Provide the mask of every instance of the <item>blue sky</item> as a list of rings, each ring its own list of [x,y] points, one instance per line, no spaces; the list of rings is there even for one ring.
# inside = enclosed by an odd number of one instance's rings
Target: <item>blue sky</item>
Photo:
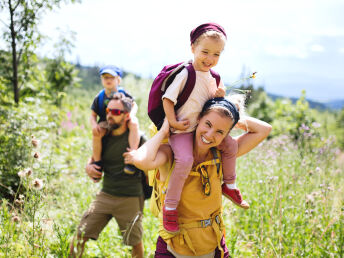
[[[258,71],[255,86],[263,85],[268,92],[288,96],[299,97],[302,89],[306,90],[308,98],[320,101],[325,101],[344,98],[344,0],[315,0],[311,1],[297,0],[282,1],[254,0],[239,1],[225,0],[189,0],[185,1],[177,0],[171,2],[155,0],[128,0],[124,1],[104,0],[85,0],[78,4],[63,5],[60,9],[46,15],[40,24],[40,30],[54,41],[58,38],[57,26],[64,32],[71,30],[76,32],[75,48],[69,58],[73,61],[80,60],[81,64],[92,65],[114,64],[144,77],[154,77],[164,65],[191,59],[189,36],[190,31],[199,24],[210,21],[217,22],[224,27],[229,37],[224,51],[216,68],[221,75],[226,85],[239,78],[244,66],[247,71]],[[44,55],[50,55],[55,50],[48,44],[40,50]]]

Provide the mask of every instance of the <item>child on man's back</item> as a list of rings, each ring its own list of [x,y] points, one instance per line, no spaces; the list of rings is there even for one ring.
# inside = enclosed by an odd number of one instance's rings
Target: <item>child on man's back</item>
[[[133,99],[134,98],[123,89],[124,88],[119,87],[120,81],[121,83],[122,71],[117,67],[112,65],[108,65],[101,68],[99,72],[101,82],[104,88],[103,90],[99,92],[93,101],[91,108],[92,112],[90,118],[92,129],[93,138],[92,141],[92,145],[93,149],[92,156],[94,163],[100,167],[98,171],[102,171],[103,166],[101,161],[102,141],[102,137],[107,133],[109,128],[106,119],[106,108],[109,101],[115,93],[119,92],[125,95],[125,96]],[[136,118],[137,106],[134,101],[134,106],[130,114],[130,119],[128,123],[129,132],[129,136],[128,140],[130,149],[134,150],[138,148],[140,140],[139,128],[138,119]],[[129,174],[135,173],[136,169],[133,165],[126,165],[124,171]],[[118,113],[120,114],[120,109]]]

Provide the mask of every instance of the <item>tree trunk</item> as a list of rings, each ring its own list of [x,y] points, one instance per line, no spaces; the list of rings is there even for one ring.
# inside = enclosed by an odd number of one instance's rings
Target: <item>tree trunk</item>
[[[12,80],[14,96],[14,100],[17,105],[19,102],[19,96],[18,77],[18,63],[17,59],[16,40],[16,32],[14,26],[14,9],[12,9],[11,2],[12,1],[9,1],[10,17],[11,21],[10,22],[11,37],[12,41],[11,40],[12,54],[12,65],[13,71]]]

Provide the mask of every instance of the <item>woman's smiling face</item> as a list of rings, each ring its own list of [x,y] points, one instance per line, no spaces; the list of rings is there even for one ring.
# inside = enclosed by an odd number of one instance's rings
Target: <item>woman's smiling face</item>
[[[202,149],[209,149],[212,147],[218,146],[226,136],[229,132],[232,126],[233,122],[230,117],[227,117],[220,113],[220,111],[215,110],[211,110],[206,114],[200,118],[199,123],[196,129],[195,138],[195,147]]]

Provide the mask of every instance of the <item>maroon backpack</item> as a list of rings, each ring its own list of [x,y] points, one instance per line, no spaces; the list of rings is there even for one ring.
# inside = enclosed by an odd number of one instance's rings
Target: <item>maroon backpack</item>
[[[193,67],[191,62],[183,62],[177,64],[165,66],[158,75],[153,82],[149,95],[148,104],[148,115],[152,121],[156,126],[159,130],[162,125],[165,115],[162,102],[162,97],[169,86],[173,81],[178,73],[180,73],[185,67],[188,72],[188,77],[184,87],[180,95],[178,96],[176,104],[174,108],[176,112],[187,100],[191,93],[195,85],[196,77],[196,73]],[[214,71],[210,70],[211,74],[216,80],[217,87],[219,86],[220,80],[220,75]]]

